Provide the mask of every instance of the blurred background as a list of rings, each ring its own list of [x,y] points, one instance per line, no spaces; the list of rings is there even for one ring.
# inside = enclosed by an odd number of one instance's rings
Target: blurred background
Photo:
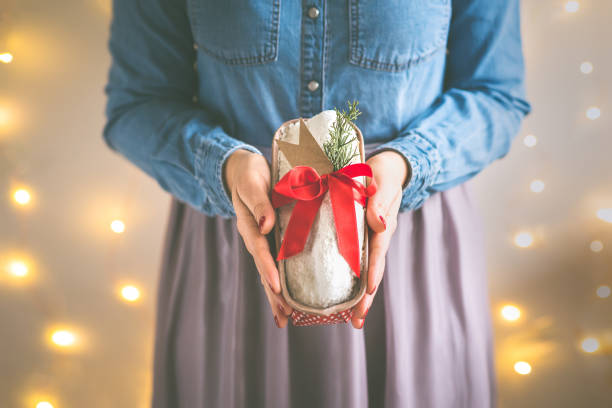
[[[154,181],[108,149],[102,139],[105,97],[103,91],[110,59],[106,50],[111,0],[2,0],[0,10],[0,407],[62,408],[67,407],[147,407],[150,399],[155,296],[160,252],[170,200]],[[610,131],[612,112],[612,3],[608,0],[525,0],[522,4],[523,41],[527,67],[527,90],[533,109],[516,138],[511,153],[471,181],[486,226],[491,303],[494,322],[500,407],[612,407],[612,142]]]

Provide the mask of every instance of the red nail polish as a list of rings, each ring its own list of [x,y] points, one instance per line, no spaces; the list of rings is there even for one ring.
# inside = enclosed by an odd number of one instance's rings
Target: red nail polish
[[[263,217],[260,217],[259,222],[258,221],[260,233],[262,232],[262,228],[265,221],[265,216],[261,216]]]
[[[360,329],[362,329],[364,325],[365,321],[366,320],[361,320],[361,324],[359,328]]]
[[[385,231],[386,229],[386,224],[385,220],[382,215],[378,217],[380,218],[380,219],[383,224],[384,228]]]
[[[282,328],[281,327],[279,323],[278,319],[276,315],[274,315],[274,319],[275,323],[278,328]]]
[[[372,290],[367,292],[367,293],[371,295],[371,294],[375,293],[377,286],[374,286]]]
[[[364,315],[364,319],[366,317],[369,311],[369,307],[368,307],[365,312]]]

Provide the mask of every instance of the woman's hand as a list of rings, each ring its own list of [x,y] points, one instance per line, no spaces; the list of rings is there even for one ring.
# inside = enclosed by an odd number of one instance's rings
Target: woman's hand
[[[367,209],[367,223],[370,228],[369,233],[369,246],[368,279],[365,296],[353,309],[352,325],[356,328],[362,328],[368,311],[382,279],[385,267],[385,259],[391,238],[397,226],[397,215],[402,197],[402,188],[407,177],[410,177],[408,163],[400,154],[394,151],[383,151],[371,157],[366,163],[373,169],[373,177],[377,186],[377,192],[368,200]]]
[[[275,261],[272,256],[266,236],[272,229],[275,223],[275,213],[269,198],[268,193],[270,186],[270,171],[267,160],[262,155],[242,149],[238,149],[230,155],[225,164],[223,170],[224,180],[231,197],[237,218],[237,228],[244,241],[246,248],[253,257],[272,310],[276,324],[279,328],[285,327],[293,310],[286,302],[282,296],[279,275]]]

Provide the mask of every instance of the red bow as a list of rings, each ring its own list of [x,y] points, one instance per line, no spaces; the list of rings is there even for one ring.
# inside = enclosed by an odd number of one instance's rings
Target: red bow
[[[361,249],[358,244],[358,235],[355,210],[353,199],[365,207],[368,198],[376,192],[376,186],[373,179],[368,187],[352,179],[361,176],[372,177],[372,169],[366,163],[358,163],[349,165],[332,173],[319,176],[316,170],[308,166],[296,166],[284,175],[274,187],[271,194],[272,206],[276,208],[286,205],[292,202],[297,201],[287,226],[277,260],[285,259],[301,252],[304,248],[310,230],[325,194],[329,189],[336,228],[339,251],[356,275],[360,277],[360,267]]]

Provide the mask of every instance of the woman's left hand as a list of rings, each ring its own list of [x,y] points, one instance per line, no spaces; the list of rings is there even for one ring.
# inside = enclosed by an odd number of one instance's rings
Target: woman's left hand
[[[368,199],[367,210],[367,222],[369,227],[369,243],[368,280],[364,297],[353,309],[352,324],[355,328],[362,329],[365,319],[384,274],[386,254],[393,234],[397,225],[397,216],[402,197],[402,187],[406,177],[410,177],[409,168],[405,159],[396,151],[383,151],[371,157],[366,163],[373,169],[373,177],[377,186],[377,192]]]

